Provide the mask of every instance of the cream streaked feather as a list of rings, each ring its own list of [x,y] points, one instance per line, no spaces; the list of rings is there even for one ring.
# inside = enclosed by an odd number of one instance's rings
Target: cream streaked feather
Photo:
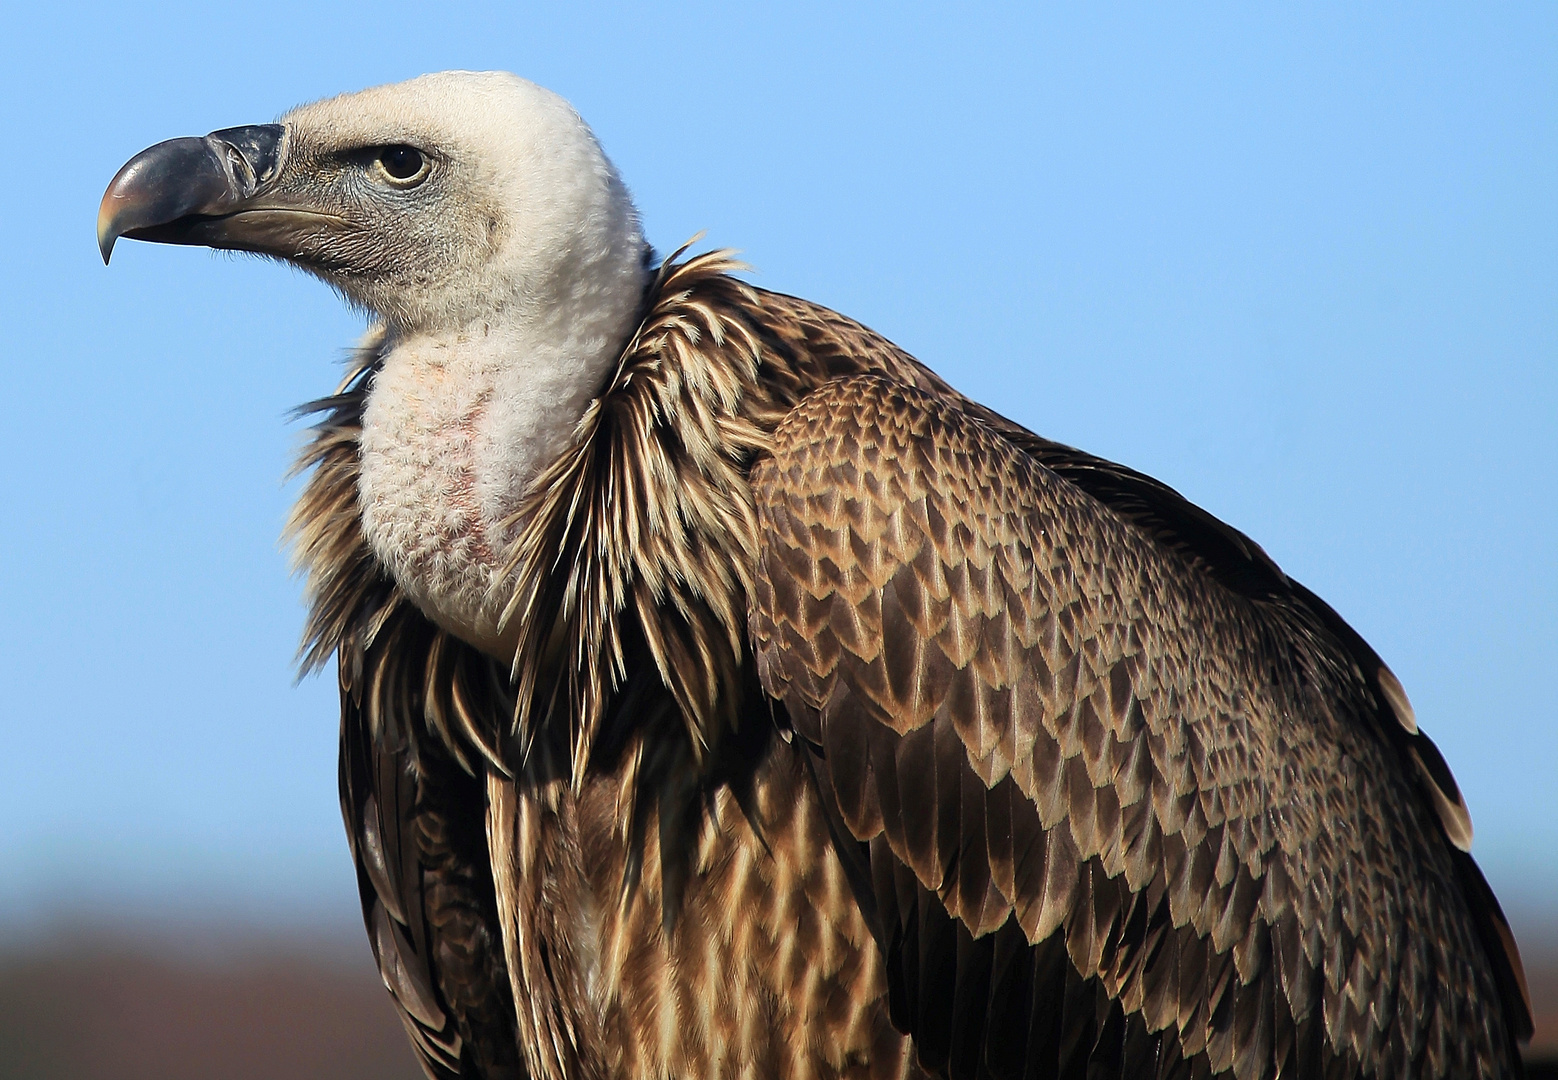
[[[543,472],[511,521],[523,527],[507,570],[519,584],[503,616],[518,634],[513,667],[518,690],[515,730],[527,745],[535,736],[535,704],[545,676],[559,678],[565,686],[576,777],[584,774],[607,699],[625,676],[621,623],[625,612],[636,619],[662,678],[675,697],[699,753],[715,738],[718,725],[734,723],[734,687],[745,649],[745,606],[755,552],[755,519],[745,473],[766,436],[743,412],[761,392],[758,375],[763,348],[741,305],[712,303],[693,291],[742,296],[743,286],[727,274],[740,267],[723,251],[680,262],[668,260],[654,286],[656,302],[624,354],[606,391],[587,408],[572,446]]]

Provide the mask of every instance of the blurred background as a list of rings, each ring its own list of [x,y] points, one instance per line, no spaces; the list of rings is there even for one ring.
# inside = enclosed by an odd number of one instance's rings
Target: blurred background
[[[120,164],[151,142],[274,117],[298,102],[448,67],[511,69],[563,93],[592,124],[636,195],[650,237],[663,252],[706,229],[705,245],[742,248],[759,284],[824,302],[886,333],[971,394],[1032,428],[1153,474],[1257,539],[1287,571],[1330,601],[1391,663],[1464,788],[1477,828],[1475,853],[1511,916],[1543,1018],[1538,1043],[1558,1050],[1558,750],[1553,701],[1558,606],[1558,9],[1551,4],[1197,5],[1194,14],[1154,5],[923,7],[888,5],[305,4],[65,3],[12,9],[0,47],[3,143],[0,292],[5,331],[0,459],[10,526],[0,531],[0,737],[0,1077],[417,1076],[369,959],[336,802],[334,677],[293,680],[301,595],[276,538],[295,487],[283,480],[300,434],[287,409],[329,391],[363,322],[314,280],[261,261],[122,241],[108,270],[93,244],[97,200]]]

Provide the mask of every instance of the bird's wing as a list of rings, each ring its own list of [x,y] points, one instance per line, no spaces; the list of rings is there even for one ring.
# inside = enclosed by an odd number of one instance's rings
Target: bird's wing
[[[951,1077],[1330,1074],[1502,1075],[1527,1018],[1494,925],[1503,921],[1469,858],[1456,849],[1465,813],[1438,756],[1427,752],[1394,679],[1336,615],[1286,579],[1250,542],[1146,478],[1046,443],[985,412],[869,375],[837,381],[803,401],[775,432],[772,452],[752,471],[762,543],[751,629],[763,686],[784,703],[833,812],[838,849],[884,950],[894,1021],[913,1035],[922,1063]]]
[[[368,548],[356,520],[356,461],[361,409],[377,358],[372,339],[340,393],[304,409],[325,414],[304,453],[300,468],[313,470],[288,529],[310,574],[311,609],[304,668],[320,665],[337,652],[341,702],[340,797],[369,939],[383,978],[428,1077],[515,1080],[524,1075],[518,1059],[513,1000],[504,958],[485,838],[485,791],[477,763],[455,757],[450,727],[482,722],[495,726],[513,709],[504,678],[490,660],[431,625],[391,584]]]
[[[470,699],[480,698],[489,661],[443,634],[402,601],[366,650],[344,652],[340,662],[342,714],[340,761],[341,805],[357,873],[365,921],[377,964],[426,1073],[435,1080],[457,1077],[514,1080],[523,1075],[516,1043],[514,1006],[505,962],[485,837],[485,788],[428,728],[421,706],[445,686]]]

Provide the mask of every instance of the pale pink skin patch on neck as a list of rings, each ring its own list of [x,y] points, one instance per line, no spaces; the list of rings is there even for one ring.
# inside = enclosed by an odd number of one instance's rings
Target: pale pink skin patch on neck
[[[502,569],[493,534],[500,526],[497,519],[483,513],[477,462],[482,458],[483,428],[499,374],[487,350],[467,348],[468,341],[437,342],[423,339],[392,349],[375,378],[364,415],[359,494],[364,527],[372,548],[416,604],[448,630],[482,645],[496,645],[502,602],[489,599]],[[518,490],[505,502],[518,503]]]
[[[598,393],[630,332],[635,311],[624,304],[602,317],[576,319],[569,329],[588,334],[557,333],[554,325],[526,323],[505,327],[481,323],[468,330],[407,338],[390,347],[369,391],[360,444],[359,499],[365,533],[374,552],[413,602],[439,626],[503,661],[510,661],[518,631],[503,629],[502,615],[513,595],[511,549],[520,527],[513,519],[532,481],[567,448],[591,399]]]

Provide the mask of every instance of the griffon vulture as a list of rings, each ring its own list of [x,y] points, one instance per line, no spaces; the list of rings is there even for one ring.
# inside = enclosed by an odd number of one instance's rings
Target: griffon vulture
[[[1514,940],[1469,851],[1471,824],[1455,782],[1381,658],[1328,605],[1282,572],[1255,543],[1147,476],[1045,439],[966,398],[876,332],[818,305],[744,284],[725,252],[655,262],[624,184],[579,116],[558,96],[507,74],[443,73],[304,106],[273,123],[161,143],[132,158],[107,189],[98,223],[104,259],[118,237],[258,252],[307,269],[377,318],[341,388],[308,408],[321,416],[298,466],[309,476],[288,530],[307,583],[306,667],[338,662],[341,705],[340,793],[369,936],[384,979],[429,1077],[1362,1077],[1514,1077],[1531,1024]]]

